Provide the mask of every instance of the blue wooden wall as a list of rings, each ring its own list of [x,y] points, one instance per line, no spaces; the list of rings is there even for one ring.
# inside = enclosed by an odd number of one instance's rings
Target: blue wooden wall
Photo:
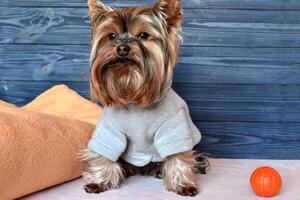
[[[182,51],[179,64],[175,72],[174,87],[179,94],[186,99],[189,105],[193,119],[202,131],[204,136],[201,144],[197,148],[202,151],[210,152],[217,157],[246,158],[255,158],[300,159],[300,0],[182,0],[185,13]],[[30,101],[37,95],[56,84],[64,83],[76,90],[81,94],[88,97],[88,80],[89,34],[90,30],[86,4],[86,0],[0,0],[0,99],[21,105]],[[154,1],[130,0],[109,1],[104,1],[116,7],[121,6],[148,4]]]

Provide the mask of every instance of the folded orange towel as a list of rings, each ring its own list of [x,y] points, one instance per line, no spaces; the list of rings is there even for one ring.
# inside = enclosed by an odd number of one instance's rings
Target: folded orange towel
[[[0,100],[0,108],[5,107],[17,107],[15,105],[11,104],[8,103]]]
[[[7,107],[1,109],[0,116],[1,137],[0,138],[0,159],[1,157],[0,167],[1,171],[0,176],[1,183],[0,192],[0,199],[5,200],[14,199],[25,195],[48,187],[57,184],[79,177],[83,166],[78,160],[77,156],[77,152],[85,147],[94,129],[94,125],[76,120],[61,118],[17,108]]]
[[[83,168],[82,164],[79,160],[77,155],[79,151],[85,147],[93,132],[95,125],[84,121],[95,123],[101,112],[101,108],[95,104],[84,99],[79,95],[65,86],[58,86],[43,94],[24,108],[18,108],[13,105],[4,102],[0,102],[0,183],[0,200],[11,200],[52,186],[79,177]],[[35,112],[28,109],[36,110],[57,115],[57,116]],[[66,117],[73,117],[81,120],[71,119]],[[69,109],[73,110],[70,113]],[[47,100],[52,99],[52,101]]]
[[[83,121],[89,122],[93,124],[96,124],[102,111],[100,107],[96,104],[95,104],[88,100],[82,97],[77,93],[69,88],[65,85],[58,85],[53,87],[47,91],[43,93],[30,103],[23,107],[24,108],[35,111],[49,114],[57,116],[77,119]]]

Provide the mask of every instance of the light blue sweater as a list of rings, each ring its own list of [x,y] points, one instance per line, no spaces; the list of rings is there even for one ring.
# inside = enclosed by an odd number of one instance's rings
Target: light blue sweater
[[[192,150],[194,146],[200,141],[201,135],[199,131],[193,123],[191,119],[187,105],[184,100],[177,95],[174,90],[170,89],[160,101],[147,108],[140,108],[132,104],[122,108],[118,107],[106,107],[98,124],[91,140],[88,145],[91,150],[113,161],[117,161],[120,156],[126,161],[136,166],[144,166],[152,162],[161,162],[168,156],[187,151]]]

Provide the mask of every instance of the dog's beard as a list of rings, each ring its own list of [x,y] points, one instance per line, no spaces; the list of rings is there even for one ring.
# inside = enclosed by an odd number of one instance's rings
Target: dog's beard
[[[169,87],[171,83],[167,84],[165,77],[165,72],[163,69],[155,68],[157,61],[153,61],[149,56],[138,55],[133,58],[127,58],[113,57],[108,59],[108,62],[100,57],[97,57],[92,68],[92,75],[91,79],[97,81],[91,81],[91,88],[99,88],[98,90],[94,90],[96,98],[101,100],[106,105],[114,105],[123,106],[129,104],[136,104],[142,107],[145,107],[153,103],[158,100],[165,89]]]
[[[142,93],[144,93],[144,88],[142,87],[146,84],[145,73],[141,67],[137,63],[130,61],[120,59],[117,63],[112,64],[105,67],[105,71],[99,76],[102,76],[101,80],[101,84],[104,88],[103,89],[107,91],[107,94],[110,94],[111,102],[115,102],[116,104],[120,104],[137,103],[141,97]]]
[[[125,106],[129,104],[135,104],[141,107],[146,107],[158,101],[166,91],[170,88],[172,83],[173,69],[177,61],[180,38],[179,34],[181,25],[180,13],[170,22],[163,18],[164,14],[160,13],[161,9],[141,7],[142,8],[127,8],[126,10],[106,11],[102,11],[101,15],[97,15],[93,20],[91,64],[91,94],[93,99],[102,101],[107,106],[115,105],[116,106]],[[129,45],[131,50],[126,56],[121,56],[116,52],[117,47],[122,44]],[[120,37],[115,40],[110,40],[109,35],[113,32],[120,32]],[[149,33],[149,38],[145,39],[136,36],[141,32],[145,31]],[[172,27],[168,27],[168,23],[172,24]]]

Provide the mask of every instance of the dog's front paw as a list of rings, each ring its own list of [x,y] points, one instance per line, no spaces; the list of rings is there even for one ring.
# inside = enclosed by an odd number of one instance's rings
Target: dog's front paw
[[[88,193],[93,193],[98,194],[106,191],[110,188],[108,187],[103,184],[98,184],[90,183],[92,184],[88,184],[84,186],[85,191]]]
[[[180,195],[183,196],[196,196],[198,193],[198,188],[194,186],[180,186],[180,188],[179,186],[175,192]]]
[[[202,153],[200,154],[194,153],[195,158],[196,162],[195,169],[195,173],[203,174],[207,174],[208,171],[210,167],[210,164],[208,158],[209,158],[212,156],[206,153]]]

